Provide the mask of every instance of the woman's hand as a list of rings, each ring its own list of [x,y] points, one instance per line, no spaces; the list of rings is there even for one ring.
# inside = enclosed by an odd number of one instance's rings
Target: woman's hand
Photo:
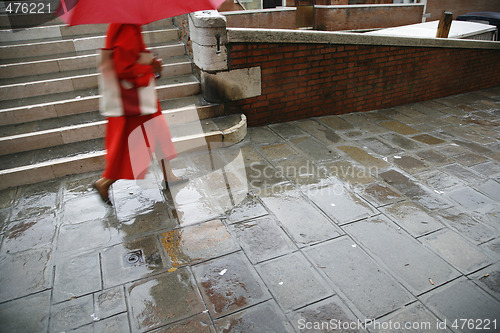
[[[156,58],[153,58],[152,62],[153,72],[154,73],[156,78],[160,78],[162,69],[163,61],[160,57],[160,59]]]

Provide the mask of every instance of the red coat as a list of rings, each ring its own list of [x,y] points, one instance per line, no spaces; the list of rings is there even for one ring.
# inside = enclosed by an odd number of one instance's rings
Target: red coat
[[[106,130],[105,142],[106,150],[106,164],[103,177],[110,179],[143,179],[150,165],[152,155],[154,151],[158,160],[165,158],[169,160],[177,156],[174,144],[172,143],[170,130],[162,114],[159,102],[158,103],[158,110],[155,114],[143,116],[109,117]],[[119,79],[128,81],[138,86],[146,86],[153,75],[152,65],[141,65],[136,63],[140,52],[146,51],[142,37],[140,25],[122,24],[110,24],[107,32],[106,49],[113,49],[113,60],[116,73]],[[124,101],[124,103],[135,103],[132,101]]]

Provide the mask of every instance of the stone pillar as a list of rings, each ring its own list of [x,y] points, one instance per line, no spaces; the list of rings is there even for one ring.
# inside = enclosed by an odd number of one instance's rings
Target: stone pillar
[[[216,11],[201,11],[190,14],[189,19],[189,23],[193,52],[193,59],[194,63],[200,70],[201,87],[203,98],[209,102],[218,103],[222,103],[261,95],[261,72],[260,67],[235,70],[229,70],[227,43],[226,18]]]

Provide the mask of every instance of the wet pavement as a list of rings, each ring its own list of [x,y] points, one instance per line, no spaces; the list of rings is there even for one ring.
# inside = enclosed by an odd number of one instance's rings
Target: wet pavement
[[[160,168],[153,166],[144,181],[117,181],[111,192],[112,208],[103,205],[89,186],[100,174],[85,174],[0,192],[0,332],[333,332],[399,332],[405,330],[417,332],[500,331],[500,87],[372,112],[322,117],[252,128],[243,142],[228,148],[185,154],[171,162],[177,175],[191,178],[189,183],[162,192]]]

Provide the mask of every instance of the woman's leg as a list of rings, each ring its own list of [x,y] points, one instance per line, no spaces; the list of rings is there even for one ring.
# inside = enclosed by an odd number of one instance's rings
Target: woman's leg
[[[93,186],[98,192],[101,197],[102,200],[108,205],[112,206],[112,204],[109,198],[109,187],[117,180],[110,179],[103,177],[100,178],[100,179],[95,182]]]
[[[161,165],[165,183],[174,183],[185,180],[182,178],[178,177],[174,174],[170,164],[169,160],[165,159],[161,159]]]

